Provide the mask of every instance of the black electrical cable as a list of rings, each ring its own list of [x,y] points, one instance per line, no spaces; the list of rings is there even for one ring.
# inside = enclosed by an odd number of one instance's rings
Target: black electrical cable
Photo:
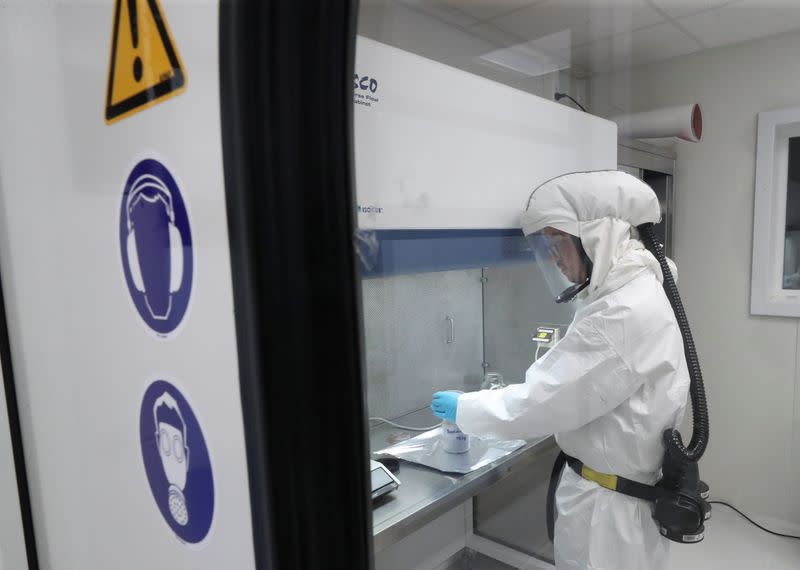
[[[717,504],[725,506],[731,509],[747,520],[749,522],[763,531],[779,537],[800,540],[800,536],[779,533],[766,528],[753,520],[737,508],[726,502],[718,500],[709,501],[709,504]]]
[[[707,405],[701,370],[687,317],[676,285],[662,246],[657,242],[653,224],[647,223],[637,227],[641,239],[647,249],[655,256],[661,267],[663,276],[663,285],[682,334],[688,370],[690,377],[690,392],[693,416],[693,429],[692,438],[688,447],[684,446],[680,432],[676,429],[668,430],[664,435],[667,453],[684,457],[688,460],[696,462],[701,458],[707,446],[709,435],[709,422]]]
[[[568,98],[579,107],[582,111],[587,112],[586,108],[582,105],[575,99],[571,96],[565,93],[556,92],[554,96],[556,101],[559,101],[564,98]]]

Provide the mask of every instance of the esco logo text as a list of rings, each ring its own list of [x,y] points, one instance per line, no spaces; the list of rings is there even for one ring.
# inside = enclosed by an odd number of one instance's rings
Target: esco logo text
[[[359,74],[354,74],[354,83],[353,85],[354,89],[360,89],[363,91],[370,91],[371,93],[375,93],[378,87],[378,83],[375,78],[371,78],[367,76],[359,77]]]

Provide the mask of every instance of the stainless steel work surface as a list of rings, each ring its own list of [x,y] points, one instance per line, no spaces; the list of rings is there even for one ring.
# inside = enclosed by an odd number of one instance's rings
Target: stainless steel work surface
[[[373,521],[374,551],[378,552],[408,535],[504,477],[517,463],[535,453],[537,449],[552,444],[552,438],[546,437],[541,439],[529,441],[521,448],[509,455],[466,475],[451,475],[418,465],[401,461],[399,471],[395,474],[401,482],[400,488],[373,502]],[[370,429],[370,448],[374,452],[397,442],[400,437],[412,437],[420,432],[411,432],[385,424],[378,424]],[[422,410],[401,418],[400,423],[414,427],[431,426],[437,421],[429,411]]]
[[[441,472],[451,474],[466,474],[476,471],[485,466],[497,462],[525,445],[525,440],[504,441],[472,437],[468,439],[459,431],[457,435],[467,441],[468,447],[466,451],[455,453],[447,451],[442,443],[442,431],[446,428],[441,427],[423,432],[406,441],[400,442],[378,451],[378,453],[391,455],[405,461],[436,469]]]

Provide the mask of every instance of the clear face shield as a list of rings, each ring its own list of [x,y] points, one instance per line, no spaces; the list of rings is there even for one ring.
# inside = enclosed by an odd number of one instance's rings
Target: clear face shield
[[[545,279],[557,303],[561,303],[571,301],[584,289],[589,285],[592,264],[587,256],[579,238],[562,231],[549,227],[527,236],[537,264]]]

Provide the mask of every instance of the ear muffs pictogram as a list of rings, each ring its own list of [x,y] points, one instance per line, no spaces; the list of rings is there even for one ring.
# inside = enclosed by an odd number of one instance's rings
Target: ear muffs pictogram
[[[138,200],[142,199],[152,202],[160,201],[164,204],[168,219],[168,228],[170,255],[170,294],[174,294],[180,289],[183,279],[184,254],[183,249],[183,241],[179,230],[175,224],[175,214],[173,205],[172,194],[163,182],[153,175],[145,174],[136,179],[132,186],[127,199],[126,210],[128,234],[126,244],[128,264],[134,286],[139,292],[147,294],[142,275],[135,235],[135,226],[131,217],[132,210]]]

